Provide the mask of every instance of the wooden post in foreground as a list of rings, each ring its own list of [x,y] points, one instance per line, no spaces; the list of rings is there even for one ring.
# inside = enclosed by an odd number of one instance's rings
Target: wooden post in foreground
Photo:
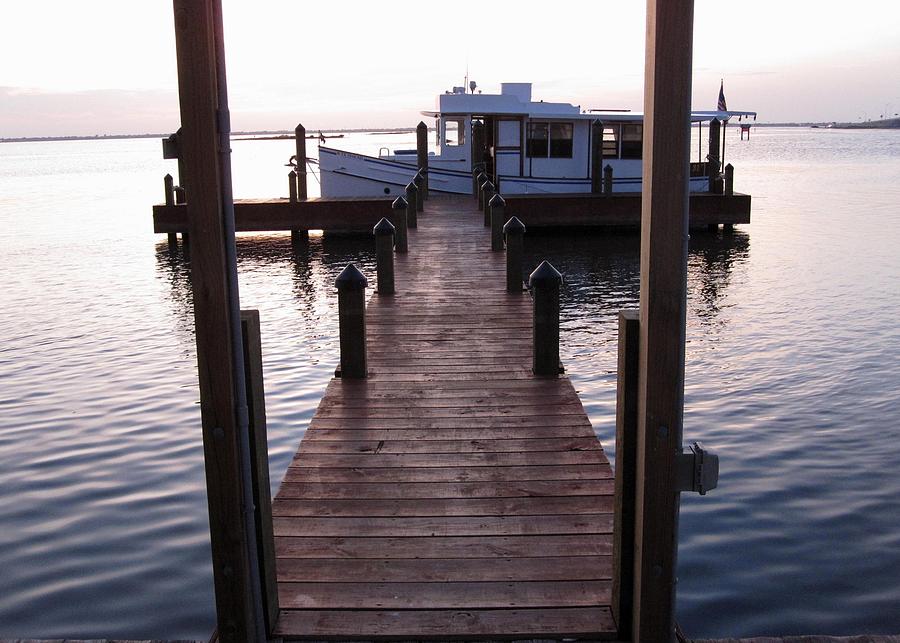
[[[410,181],[405,188],[405,198],[407,202],[407,225],[410,227],[417,227],[417,220],[418,204],[421,202],[418,194],[418,188],[415,181]],[[410,221],[415,222],[415,225],[411,224]]]
[[[271,497],[262,357],[260,319],[258,310],[241,310],[241,317],[244,357],[245,384],[247,392],[252,472],[253,496],[255,500],[255,517],[257,533],[257,550],[262,588],[262,596],[267,632],[273,632],[279,613]]]
[[[486,228],[490,226],[490,201],[496,193],[495,188],[492,182],[489,180],[483,185],[483,201],[482,205],[483,217],[483,224]]]
[[[602,152],[603,144],[603,123],[598,120],[591,123],[591,192],[594,194],[602,194],[603,178]]]
[[[297,181],[297,195],[300,200],[306,200],[308,197],[307,174],[306,134],[305,128],[302,124],[298,124],[295,130],[296,163]]]
[[[418,187],[422,192],[422,199],[428,200],[428,153],[427,126],[421,120],[416,129],[417,137],[417,166],[422,173],[424,178],[424,183]]]
[[[395,234],[394,240],[396,253],[404,253],[408,252],[407,217],[408,204],[406,200],[403,196],[398,196],[392,204],[392,216],[394,220]]]
[[[529,283],[533,296],[533,373],[541,377],[558,377],[560,371],[559,346],[560,337],[559,330],[559,292],[562,276],[548,261],[544,261],[530,274]]]
[[[366,330],[365,317],[365,289],[367,285],[367,278],[351,263],[340,273],[335,282],[338,292],[340,363],[339,377],[361,379],[367,377]]]
[[[526,229],[524,225],[517,217],[513,216],[504,224],[503,230],[506,240],[506,273],[507,291],[521,293],[523,289],[523,278],[522,265],[524,250],[524,236]]]
[[[491,240],[491,245],[492,251],[498,251],[503,250],[503,232],[502,228],[505,221],[505,201],[500,194],[495,194],[489,202],[490,212]]]
[[[417,228],[417,189],[414,182],[410,182],[405,187],[405,200],[407,204],[406,216],[407,228]]]
[[[384,217],[373,227],[373,233],[375,237],[376,254],[377,288],[376,292],[380,295],[390,295],[395,293],[394,272],[394,238],[395,228],[393,224]]]
[[[217,41],[216,18],[222,10],[217,0],[174,0],[174,10],[180,109],[182,128],[179,144],[190,193],[186,204],[192,245],[192,278],[202,425],[218,635],[221,642],[259,641],[263,624],[254,595],[259,580],[251,572],[250,551],[255,551],[242,510],[245,502],[243,471],[244,454],[238,414],[237,389],[244,386],[243,372],[235,367],[241,357],[234,354],[232,339],[236,330],[228,274],[229,260],[226,244],[234,244],[233,235],[227,233],[224,219],[222,158],[220,154],[217,55],[222,43]]]
[[[634,554],[634,529],[637,417],[638,413],[637,400],[639,381],[638,369],[639,353],[639,310],[623,310],[619,312],[618,329],[618,358],[616,412],[616,444],[613,544],[612,609],[614,619],[618,627],[619,638],[624,641],[631,640],[633,594]]]
[[[677,455],[681,453],[684,385],[690,122],[693,18],[693,0],[648,0],[645,80],[640,295],[640,327],[634,581],[632,640],[662,642],[674,640],[675,577],[677,550],[679,501]]]

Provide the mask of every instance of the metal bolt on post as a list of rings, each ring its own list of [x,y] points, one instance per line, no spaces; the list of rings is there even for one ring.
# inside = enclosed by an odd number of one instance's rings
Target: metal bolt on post
[[[337,376],[358,379],[367,377],[365,308],[365,291],[367,284],[367,278],[351,263],[340,273],[335,282],[338,292],[339,336],[340,350],[340,367]]]
[[[500,194],[495,194],[489,202],[490,210],[491,240],[491,245],[492,251],[496,251],[503,250],[503,225],[505,221],[505,201]]]
[[[379,295],[389,295],[395,293],[394,276],[394,257],[393,250],[394,242],[395,226],[384,217],[373,227],[373,233],[375,237],[376,251],[377,283],[377,291]]]
[[[533,371],[537,376],[556,378],[559,374],[559,291],[562,276],[548,261],[544,261],[530,274],[529,283],[533,296]]]
[[[506,264],[507,292],[523,292],[523,280],[522,265],[524,249],[524,236],[526,229],[523,223],[516,217],[511,217],[503,227],[503,232],[506,238]]]
[[[483,211],[484,217],[484,227],[490,227],[490,201],[496,193],[493,183],[491,181],[487,181],[484,187]]]
[[[404,253],[408,252],[407,217],[407,210],[408,204],[406,200],[403,196],[398,196],[392,204],[392,214],[394,222],[395,232],[395,251]]]

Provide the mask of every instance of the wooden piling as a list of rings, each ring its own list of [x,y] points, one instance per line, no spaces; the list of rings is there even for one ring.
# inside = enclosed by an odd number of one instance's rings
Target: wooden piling
[[[622,640],[631,640],[633,604],[635,485],[637,427],[638,417],[639,310],[623,310],[619,312],[618,331],[618,358],[616,412],[616,450],[613,545],[612,611]]]
[[[289,203],[296,203],[298,200],[298,188],[297,184],[298,176],[295,170],[291,170],[288,174],[289,184],[288,182],[289,192]]]
[[[496,193],[493,183],[491,181],[487,181],[484,186],[483,193],[484,191],[482,209],[483,213],[484,227],[490,227],[490,201]]]
[[[171,174],[165,174],[164,181],[165,203],[167,206],[174,205],[175,201],[174,186],[174,180]],[[170,248],[174,247],[177,243],[177,233],[168,233],[168,241]]]
[[[498,251],[503,250],[503,225],[505,222],[505,201],[500,194],[494,195],[489,203],[490,211],[491,239],[491,246],[493,251]]]
[[[396,252],[404,253],[408,252],[407,215],[407,211],[408,205],[406,199],[402,196],[396,198],[392,204],[392,215],[394,220],[395,234],[395,248]]]
[[[560,365],[559,352],[559,290],[562,276],[548,261],[544,261],[530,274],[529,283],[533,297],[533,371],[536,376],[558,378]]]
[[[591,192],[595,194],[602,194],[603,180],[602,150],[603,148],[603,123],[598,120],[592,122],[591,127]]]
[[[691,80],[693,15],[693,0],[648,0],[645,85],[641,253],[640,327],[634,583],[632,638],[637,641],[670,641],[674,639],[675,574],[679,502],[677,456],[682,447],[685,341]]]
[[[416,196],[416,208],[417,212],[423,212],[424,208],[425,190],[425,177],[420,170],[414,177],[414,183],[417,189]]]
[[[390,295],[395,293],[394,266],[394,242],[395,226],[384,217],[372,230],[375,237],[376,249],[377,291],[378,295]]]
[[[472,171],[473,181],[473,189],[472,194],[477,201],[478,196],[478,192],[481,182],[486,179],[481,179],[484,169],[484,163],[480,163],[474,166]]]
[[[720,147],[720,122],[717,118],[713,118],[710,122],[709,129],[708,168],[708,191],[711,193],[717,193],[717,187],[720,171],[719,151]]]
[[[243,512],[245,501],[242,468],[243,459],[236,400],[237,383],[232,341],[233,332],[232,305],[226,270],[227,262],[226,244],[234,244],[234,237],[226,234],[223,214],[217,74],[217,38],[214,15],[220,8],[214,0],[174,0],[175,28],[180,108],[182,131],[179,142],[186,180],[191,190],[187,208],[193,245],[192,276],[201,412],[218,636],[224,642],[256,641],[262,624],[258,620],[252,587],[258,581],[251,573],[249,552],[255,550],[255,543],[251,545]]]
[[[503,225],[503,230],[506,240],[506,279],[508,292],[523,292],[523,279],[522,266],[524,251],[524,236],[526,229],[523,223],[516,217],[512,217]]]
[[[607,164],[603,171],[603,194],[608,196],[612,195],[613,191],[613,169],[611,165]]]
[[[306,134],[306,130],[302,124],[298,124],[295,130],[296,163],[297,181],[297,195],[300,200],[306,200],[308,197],[307,172]]]
[[[425,123],[421,121],[416,127],[417,141],[417,166],[423,173],[424,183],[420,187],[423,199],[428,199],[428,184],[427,180],[428,162],[428,152],[427,127]]]
[[[727,196],[733,196],[734,192],[733,186],[734,178],[734,169],[733,165],[729,163],[725,166],[724,179],[724,194]]]
[[[338,375],[342,378],[353,379],[362,379],[367,377],[365,306],[365,289],[367,285],[367,278],[351,263],[340,273],[335,282],[338,292],[339,336],[340,352],[340,367]]]
[[[415,184],[411,182],[406,185],[405,190],[405,200],[407,204],[406,215],[407,228],[417,228],[417,201]]]
[[[272,513],[263,371],[259,310],[241,310],[241,319],[244,357],[245,381],[249,422],[248,427],[251,451],[253,495],[255,502],[254,512],[257,535],[257,554],[261,580],[263,605],[267,632],[273,632],[279,614],[274,537]]]

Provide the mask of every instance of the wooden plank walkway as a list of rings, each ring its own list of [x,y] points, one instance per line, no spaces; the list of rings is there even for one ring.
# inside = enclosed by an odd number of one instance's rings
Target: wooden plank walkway
[[[569,378],[541,379],[531,374],[531,301],[529,295],[505,292],[505,253],[490,251],[490,235],[471,197],[430,199],[409,237],[409,253],[396,255],[396,295],[371,297],[367,311],[369,379],[361,381],[332,379],[273,503],[281,616],[276,633],[286,639],[361,638],[550,639],[568,637],[615,638],[610,608],[613,492],[612,470]]]

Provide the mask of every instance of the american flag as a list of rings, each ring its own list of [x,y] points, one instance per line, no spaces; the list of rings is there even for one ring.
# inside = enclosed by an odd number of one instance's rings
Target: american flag
[[[726,101],[724,94],[724,83],[722,79],[720,86],[720,89],[718,97],[717,110],[720,111],[727,111]]]

